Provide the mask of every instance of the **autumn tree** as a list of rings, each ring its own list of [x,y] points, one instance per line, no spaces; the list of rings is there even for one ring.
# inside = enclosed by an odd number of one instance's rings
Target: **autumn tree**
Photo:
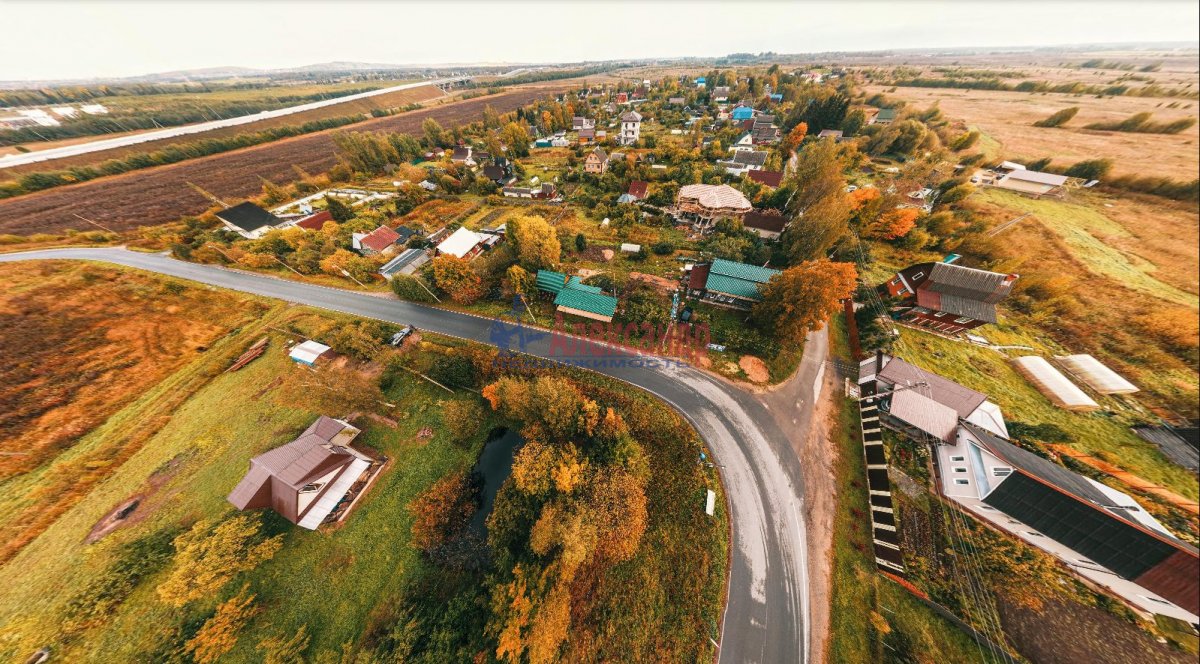
[[[848,234],[851,213],[849,201],[842,192],[834,192],[820,199],[795,218],[782,235],[780,241],[783,252],[790,263],[794,264],[826,257],[831,249]]]
[[[461,304],[469,304],[475,302],[483,293],[482,279],[472,270],[469,261],[450,255],[446,254],[437,257],[432,262],[434,281],[438,288],[447,293],[454,302]]]
[[[321,260],[319,264],[321,271],[327,274],[338,276],[344,276],[348,274],[359,281],[364,282],[372,279],[376,267],[375,263],[368,259],[357,255],[345,249],[337,249],[331,254]]]
[[[422,122],[422,130],[426,144],[430,148],[442,146],[445,140],[444,130],[440,124],[432,118],[428,118]]]
[[[453,442],[457,444],[464,444],[477,434],[484,415],[482,407],[475,401],[454,400],[444,403],[442,410],[442,420]]]
[[[260,563],[273,557],[282,544],[282,535],[265,539],[258,535],[262,523],[257,515],[238,514],[216,526],[210,520],[201,520],[174,540],[175,553],[173,566],[165,579],[156,589],[161,601],[175,607],[181,607],[197,599],[211,596],[220,590],[237,573],[254,569]]]
[[[890,210],[880,215],[876,221],[863,229],[868,237],[881,239],[892,240],[904,237],[915,227],[917,218],[921,215],[918,209],[911,208],[901,208]]]
[[[528,156],[530,139],[527,128],[515,122],[510,122],[501,130],[500,137],[508,147],[510,155],[514,157],[523,157]]]
[[[789,132],[784,142],[786,148],[786,152],[790,153],[798,148],[803,141],[807,134],[808,127],[806,123],[800,122]]]
[[[506,276],[510,287],[514,294],[526,297],[530,296],[534,292],[535,284],[535,279],[533,275],[518,265],[511,265],[506,272]]]
[[[546,220],[540,216],[524,215],[508,221],[507,234],[515,249],[519,261],[525,268],[533,270],[557,267],[561,254],[561,245],[554,230]]]
[[[325,196],[326,208],[334,220],[339,223],[343,223],[352,220],[355,216],[353,209],[348,205],[336,198],[331,196]]]
[[[760,329],[772,331],[779,339],[792,343],[801,343],[808,333],[821,328],[828,317],[838,311],[840,300],[852,296],[858,275],[852,264],[819,260],[804,262],[786,270],[772,278],[761,290],[762,300],[752,309],[752,318]]]
[[[194,637],[186,642],[184,650],[192,656],[192,660],[197,664],[209,664],[216,661],[235,646],[240,629],[261,609],[253,605],[255,595],[247,593],[249,586],[245,585],[235,596],[218,605],[213,615],[206,620]]]
[[[412,536],[411,542],[414,547],[428,554],[443,546],[467,526],[476,509],[473,489],[466,473],[459,472],[444,477],[432,485],[408,505],[408,510],[413,517]]]
[[[504,377],[484,389],[483,394],[494,410],[509,418],[519,420],[534,426],[537,433],[544,433],[550,440],[567,440],[577,435],[592,435],[600,418],[599,407],[596,402],[588,398],[569,380],[554,376],[543,376],[532,380],[510,377]]]

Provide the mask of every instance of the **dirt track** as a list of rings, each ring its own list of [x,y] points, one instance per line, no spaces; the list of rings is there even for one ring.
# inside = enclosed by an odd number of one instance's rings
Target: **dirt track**
[[[183,216],[200,214],[210,207],[210,202],[187,184],[192,183],[230,203],[261,192],[262,178],[284,185],[298,179],[293,165],[315,174],[326,170],[336,163],[331,130],[170,165],[152,168],[0,201],[0,232],[13,234],[54,233],[73,228],[95,230],[92,226],[74,216],[78,214],[118,231],[173,221]],[[419,132],[421,123],[430,116],[447,127],[478,120],[487,104],[503,114],[569,86],[569,81],[559,81],[393,116],[352,125],[351,130]]]

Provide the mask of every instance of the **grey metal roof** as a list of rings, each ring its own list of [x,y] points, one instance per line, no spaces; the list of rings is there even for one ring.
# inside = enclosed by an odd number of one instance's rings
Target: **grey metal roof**
[[[924,370],[897,358],[892,358],[878,374],[877,378],[898,387],[925,382],[929,387],[914,388],[921,394],[955,410],[959,417],[965,418],[975,411],[986,400],[987,396],[936,374]]]
[[[990,323],[997,323],[996,307],[992,304],[964,297],[947,294],[940,294],[940,306],[939,310],[959,316],[964,316]]]
[[[1009,173],[1005,178],[1030,182],[1052,186],[1061,186],[1068,180],[1067,176],[1022,169],[1018,169]]]
[[[1166,427],[1146,426],[1136,426],[1132,429],[1138,436],[1156,445],[1163,454],[1173,462],[1194,472],[1200,469],[1200,451],[1172,429]]]
[[[769,154],[765,151],[745,150],[739,150],[734,153],[733,162],[749,165],[755,165],[760,166],[764,165]]]
[[[1076,497],[1099,506],[1110,506],[1113,502],[1102,492],[1084,477],[1052,461],[1019,447],[1004,439],[972,423],[963,422],[963,426],[993,454],[1026,473]]]
[[[1014,280],[1008,280],[1008,275],[953,264],[939,263],[933,264],[931,273],[923,287],[943,295],[949,295],[978,300],[982,302],[995,303],[1007,296],[1011,291]]]

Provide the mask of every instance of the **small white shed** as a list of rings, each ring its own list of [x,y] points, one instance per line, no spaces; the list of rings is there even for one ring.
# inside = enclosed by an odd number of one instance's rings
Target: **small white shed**
[[[288,355],[292,360],[309,366],[313,366],[319,358],[331,349],[330,347],[315,341],[309,340],[295,346]]]

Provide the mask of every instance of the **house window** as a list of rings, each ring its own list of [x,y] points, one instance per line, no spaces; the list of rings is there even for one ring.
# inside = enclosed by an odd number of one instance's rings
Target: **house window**
[[[965,457],[963,456],[951,456],[950,459],[953,462],[961,462],[965,461]]]
[[[972,322],[974,319],[967,317],[960,317],[955,319],[954,323],[964,324]]]
[[[302,494],[311,493],[319,491],[323,485],[323,483],[317,482],[307,484],[298,491]]]
[[[917,272],[913,277],[913,281],[918,280],[925,276],[925,272]]]
[[[1010,467],[994,467],[992,470],[993,476],[998,477],[1005,477],[1011,474],[1012,470]]]
[[[956,467],[952,470],[956,473],[966,473],[967,469],[964,467]]]
[[[935,318],[941,318],[948,314],[944,312],[938,311],[933,314]]]
[[[954,481],[956,485],[969,485],[969,480],[965,479],[955,479]]]

